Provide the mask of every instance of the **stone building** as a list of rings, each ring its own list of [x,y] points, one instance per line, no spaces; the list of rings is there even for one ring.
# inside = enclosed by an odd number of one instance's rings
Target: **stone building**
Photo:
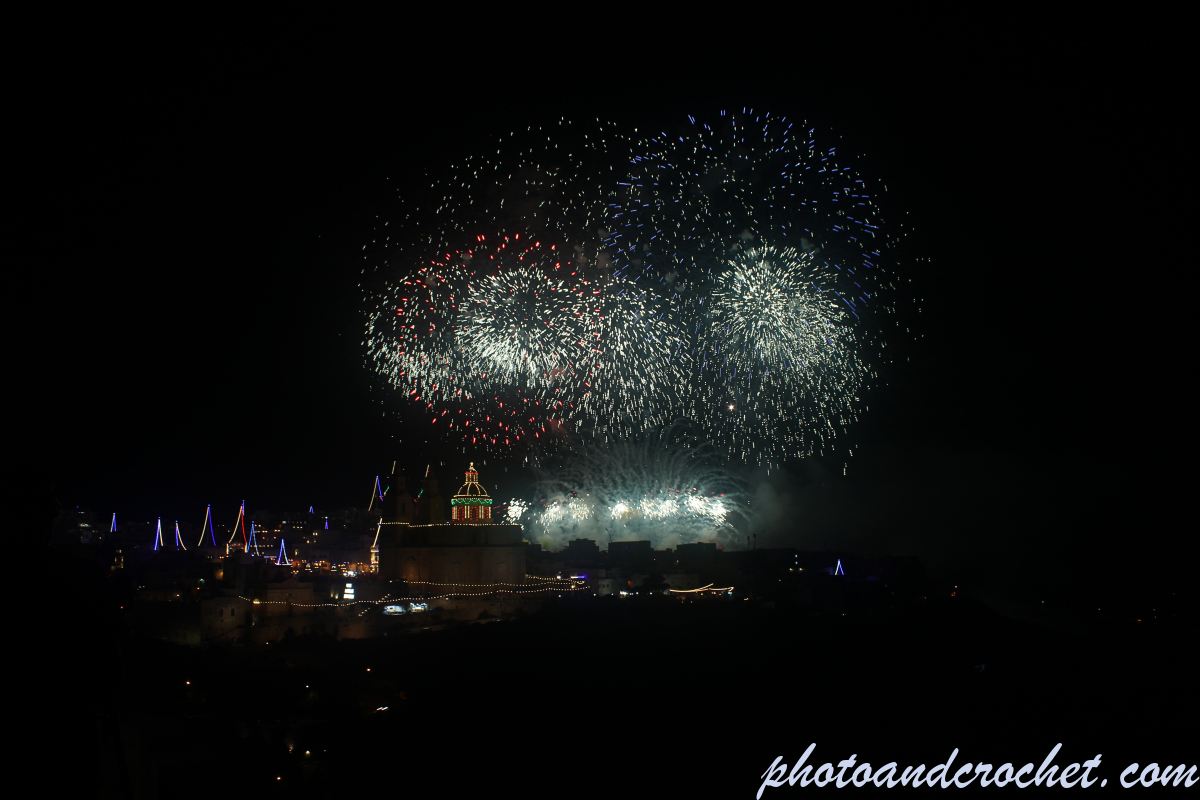
[[[297,577],[293,576],[281,581],[267,584],[265,588],[264,607],[261,612],[266,616],[291,616],[297,614],[311,614],[317,602],[313,582],[301,582]]]
[[[200,601],[200,610],[201,635],[204,641],[221,640],[229,641],[240,640],[252,621],[252,604],[243,598],[232,596],[219,596]]]
[[[413,591],[431,595],[463,592],[468,593],[493,591],[507,585],[524,583],[526,550],[520,524],[496,524],[491,517],[492,501],[478,479],[478,472],[471,463],[462,487],[450,501],[451,519],[444,523],[444,502],[438,489],[436,476],[428,468],[416,499],[401,490],[397,492],[380,526],[378,541],[380,575],[387,579],[407,581]]]

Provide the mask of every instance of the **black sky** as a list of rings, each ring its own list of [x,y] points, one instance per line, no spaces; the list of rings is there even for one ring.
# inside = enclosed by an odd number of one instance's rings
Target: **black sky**
[[[1136,539],[1169,549],[1171,506],[1154,471],[1166,444],[1152,413],[1171,381],[1167,354],[1147,346],[1154,290],[1130,291],[1159,263],[1140,227],[1149,199],[1173,215],[1164,169],[1178,143],[1183,110],[1172,98],[1178,57],[1025,30],[816,48],[748,48],[735,58],[728,43],[701,47],[579,46],[561,63],[554,48],[493,48],[488,40],[399,31],[393,44],[365,44],[333,32],[295,38],[256,24],[220,26],[222,34],[99,41],[76,33],[68,58],[46,63],[33,126],[47,143],[34,195],[50,222],[34,267],[45,284],[44,345],[44,467],[61,501],[127,517],[181,517],[202,508],[344,506],[364,502],[372,478],[399,457],[361,364],[358,280],[362,250],[377,220],[395,209],[395,190],[517,127],[599,117],[647,129],[671,129],[686,118],[744,106],[808,121],[845,138],[839,153],[863,154],[860,171],[888,186],[884,212],[911,233],[898,253],[921,312],[908,312],[919,334],[855,433],[860,449],[844,478],[841,459],[792,467],[769,483],[790,509],[810,508],[802,532],[779,530],[776,543],[914,551],[986,572],[995,551],[1052,545],[1060,564],[1081,548],[1102,549],[1108,565]],[[497,475],[504,493],[520,483]]]

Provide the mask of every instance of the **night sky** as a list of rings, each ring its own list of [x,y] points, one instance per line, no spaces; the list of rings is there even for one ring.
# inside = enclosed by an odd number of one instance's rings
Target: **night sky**
[[[52,220],[38,262],[49,312],[41,324],[46,345],[43,466],[58,500],[122,518],[200,518],[210,502],[219,527],[230,524],[242,498],[253,509],[337,508],[365,503],[373,478],[399,458],[412,478],[433,454],[397,448],[398,420],[380,415],[375,380],[362,366],[359,272],[372,229],[396,210],[396,192],[517,127],[597,117],[646,129],[671,130],[686,119],[745,107],[804,120],[844,138],[838,154],[863,154],[858,171],[886,185],[885,218],[910,234],[896,253],[906,285],[899,310],[921,338],[904,346],[853,435],[860,448],[843,477],[844,458],[814,459],[771,474],[749,473],[762,503],[778,514],[758,544],[920,555],[938,574],[974,583],[999,605],[1032,604],[1045,592],[1093,592],[1123,603],[1147,588],[1132,574],[1150,563],[1169,571],[1176,544],[1174,472],[1165,474],[1183,379],[1166,344],[1175,339],[1164,311],[1177,287],[1142,218],[1171,231],[1168,173],[1183,111],[1170,101],[1177,64],[1169,51],[1145,58],[1077,44],[1069,53],[1036,35],[873,49],[730,57],[724,45],[700,54],[652,47],[594,64],[580,52],[561,69],[539,48],[506,58],[479,45],[437,52],[432,42],[362,54],[351,40],[334,45],[257,33],[191,41],[75,43],[97,57],[45,68],[57,90],[39,100],[38,126],[57,156],[40,162],[37,196]],[[503,500],[522,491],[528,476],[490,453],[483,478]],[[466,465],[447,448],[444,489]]]

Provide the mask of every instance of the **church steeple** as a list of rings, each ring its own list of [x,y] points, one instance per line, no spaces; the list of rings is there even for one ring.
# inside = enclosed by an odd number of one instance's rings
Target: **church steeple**
[[[402,474],[397,474],[393,470],[384,505],[384,521],[391,522],[411,523],[415,521],[416,511],[416,505],[406,486],[407,482]]]
[[[444,513],[443,499],[439,492],[437,476],[432,472],[432,466],[428,465],[424,476],[421,482],[421,488],[416,499],[417,517],[415,521],[418,524],[444,524],[445,520]]]
[[[458,492],[451,500],[452,512],[452,523],[491,523],[491,508],[492,500],[478,480],[478,473],[471,462],[465,474],[466,478],[465,482]]]

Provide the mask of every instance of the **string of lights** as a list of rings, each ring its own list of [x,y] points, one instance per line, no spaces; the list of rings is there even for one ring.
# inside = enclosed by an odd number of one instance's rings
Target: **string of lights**
[[[495,589],[491,591],[469,592],[450,592],[417,598],[422,601],[468,597],[487,596],[497,594],[525,594],[551,592],[572,592],[586,590],[587,586],[583,581],[548,579],[535,576],[526,576],[530,579],[544,581],[543,585],[532,587],[522,584],[499,583],[493,584],[451,584],[410,581],[405,583],[432,586],[459,586],[473,588],[502,587],[518,587],[511,589]],[[399,598],[389,594],[379,600],[356,600],[349,602],[319,603],[310,604],[266,600],[239,595],[238,598],[254,605],[288,605],[300,608],[344,608],[364,604],[382,604],[402,600],[411,600],[415,598]]]
[[[731,593],[735,587],[713,588],[713,584],[708,584],[707,586],[694,589],[679,590],[671,589],[668,591],[674,594],[708,593]]]

